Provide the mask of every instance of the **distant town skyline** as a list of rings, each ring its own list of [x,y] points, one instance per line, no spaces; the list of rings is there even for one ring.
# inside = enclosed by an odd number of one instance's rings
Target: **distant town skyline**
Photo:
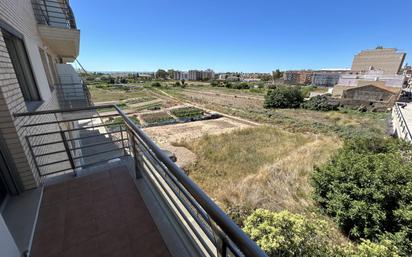
[[[198,69],[203,70],[209,68],[217,72],[270,72],[278,68],[282,70],[307,69],[351,68],[353,56],[365,49],[372,49],[379,45],[390,48],[395,48],[407,53],[412,53],[412,33],[407,33],[408,16],[401,14],[400,10],[412,9],[412,2],[404,0],[395,0],[385,4],[379,4],[371,0],[360,1],[348,0],[343,4],[336,2],[323,0],[305,1],[301,0],[287,1],[270,1],[258,0],[253,2],[247,1],[207,1],[195,2],[186,0],[170,1],[163,0],[119,1],[88,1],[72,0],[71,4],[76,14],[77,24],[82,33],[79,62],[89,71],[154,71],[160,68],[182,70]],[[406,62],[411,59],[407,55]]]

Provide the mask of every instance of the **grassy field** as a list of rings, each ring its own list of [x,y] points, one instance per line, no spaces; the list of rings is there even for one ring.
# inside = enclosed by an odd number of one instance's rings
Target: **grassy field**
[[[361,112],[354,110],[346,109],[342,109],[338,111],[324,112],[313,111],[304,109],[263,109],[263,103],[257,103],[259,100],[252,99],[236,98],[219,95],[202,94],[201,90],[195,93],[179,89],[170,88],[168,89],[161,89],[169,94],[182,100],[196,103],[210,109],[231,115],[240,117],[262,123],[274,125],[292,132],[311,133],[320,133],[333,136],[336,135],[343,138],[350,137],[360,134],[373,134],[383,136],[387,135],[387,121],[389,117],[389,113],[383,113]]]
[[[111,89],[104,89],[98,88],[95,86],[89,86],[89,90],[92,98],[93,103],[94,102],[119,101],[120,101],[132,98],[136,98],[149,97],[149,96],[145,89],[139,89],[132,91],[128,91],[121,89],[109,88]]]
[[[188,175],[193,179],[233,217],[239,221],[251,210],[257,208],[265,208],[271,210],[288,210],[296,212],[305,212],[311,205],[310,194],[311,190],[308,179],[314,165],[318,165],[324,162],[340,147],[341,143],[338,138],[299,133],[291,133],[269,126],[261,126],[259,127],[240,130],[233,133],[213,136],[204,136],[198,140],[187,142],[180,142],[179,145],[187,148],[194,152],[198,157],[197,161],[187,168]]]

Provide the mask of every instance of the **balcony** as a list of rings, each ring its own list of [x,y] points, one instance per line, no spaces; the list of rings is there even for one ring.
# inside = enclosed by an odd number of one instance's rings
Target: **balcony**
[[[26,131],[26,140],[34,161],[37,173],[44,188],[30,256],[212,256],[267,256],[171,159],[120,109],[113,105],[87,107],[14,114],[17,119],[25,119],[29,116],[37,116],[41,122],[24,125],[22,129]],[[107,114],[98,114],[100,109],[113,110]]]
[[[32,4],[36,20],[38,24],[38,29],[41,36],[44,41],[54,52],[62,57],[64,62],[72,62],[79,54],[80,31],[77,29],[74,16],[68,1],[66,0],[32,0]]]

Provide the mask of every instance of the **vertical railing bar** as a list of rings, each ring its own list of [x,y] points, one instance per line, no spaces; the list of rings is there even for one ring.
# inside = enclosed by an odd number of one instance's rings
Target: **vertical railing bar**
[[[127,155],[126,152],[125,146],[124,144],[123,131],[121,123],[119,126],[121,136],[121,140],[124,153],[125,157]]]
[[[29,139],[27,135],[25,138],[26,138],[27,143],[29,147],[29,149],[33,158],[34,163],[40,179],[41,177],[42,179],[42,175],[40,171],[36,156],[34,152]]]
[[[64,132],[62,130],[61,132],[61,136],[63,140],[63,142],[66,152],[68,156],[69,162],[73,170],[74,175],[77,176],[76,168],[75,165],[70,149]]]

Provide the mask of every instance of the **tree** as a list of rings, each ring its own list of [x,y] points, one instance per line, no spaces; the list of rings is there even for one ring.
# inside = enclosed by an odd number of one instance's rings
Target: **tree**
[[[176,72],[172,69],[168,69],[168,71],[167,71],[169,79],[174,79],[174,72]]]
[[[165,70],[161,69],[160,69],[156,71],[155,76],[158,79],[165,79],[163,80],[167,79],[168,74]]]
[[[396,238],[400,238],[400,233],[404,233],[404,239],[398,241],[412,240],[412,162],[410,146],[395,139],[369,138],[364,137],[351,139],[345,142],[344,146],[329,163],[315,169],[313,176],[314,198],[328,215],[330,215],[350,238],[355,240],[368,239],[375,241],[387,233],[391,233]],[[406,255],[412,255],[411,251]]]
[[[339,105],[338,103],[334,103],[330,101],[329,97],[324,95],[319,95],[311,98],[307,101],[302,104],[302,106],[303,108],[317,111],[326,111],[337,110]]]
[[[273,89],[270,89],[265,97],[264,106],[264,108],[298,108],[303,101],[303,97],[300,91],[297,87],[289,86],[278,86]]]
[[[283,76],[282,72],[278,69],[275,69],[277,70],[273,72],[273,78],[276,79],[274,80],[279,79]]]

